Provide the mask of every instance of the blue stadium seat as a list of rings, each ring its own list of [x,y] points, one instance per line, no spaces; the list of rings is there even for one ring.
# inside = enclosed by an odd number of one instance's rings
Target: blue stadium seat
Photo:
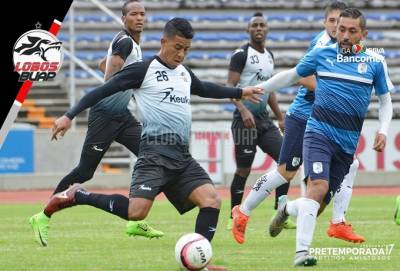
[[[207,15],[195,14],[188,14],[180,16],[193,22],[201,21],[218,22],[230,21],[239,22],[247,22],[252,16],[247,16],[231,14],[226,15],[214,14]],[[289,14],[272,13],[270,14],[266,14],[269,21],[291,22],[300,21],[306,22],[319,21],[323,20],[324,16],[320,14],[301,13]],[[87,23],[106,22],[113,22],[113,17],[100,13],[95,13],[93,14],[75,15],[75,22]],[[396,13],[367,13],[367,19],[377,21],[393,21],[391,20],[400,21],[400,14]],[[172,14],[156,14],[147,16],[147,20],[150,22],[167,22],[177,15]],[[67,15],[63,22],[68,22],[71,18]]]

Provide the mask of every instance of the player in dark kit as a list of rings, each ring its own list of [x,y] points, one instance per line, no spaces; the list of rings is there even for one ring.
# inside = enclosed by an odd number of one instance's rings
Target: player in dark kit
[[[54,135],[65,132],[69,127],[72,119],[80,112],[106,97],[132,88],[143,125],[143,129],[138,158],[133,173],[129,198],[118,194],[110,195],[97,194],[89,192],[77,184],[66,190],[50,203],[54,209],[59,209],[72,204],[93,206],[118,216],[126,220],[141,220],[147,216],[152,206],[154,199],[159,193],[163,192],[178,211],[182,214],[198,206],[199,212],[196,222],[195,232],[201,234],[211,241],[215,233],[219,215],[221,201],[208,174],[189,153],[189,141],[191,130],[191,111],[190,98],[191,94],[212,98],[243,98],[258,102],[258,94],[262,93],[260,89],[255,87],[236,88],[224,87],[212,83],[200,81],[189,69],[181,64],[189,49],[194,33],[190,24],[186,19],[174,18],[166,24],[161,42],[161,49],[158,55],[145,61],[132,64],[119,72],[105,84],[95,89],[80,100],[78,104],[55,122]],[[209,265],[208,269],[213,270]]]
[[[237,167],[230,187],[231,199],[231,209],[235,206],[240,204],[242,200],[246,181],[250,173],[252,164],[254,160],[256,152],[257,145],[277,162],[282,144],[282,136],[279,130],[270,118],[267,109],[267,103],[277,118],[282,131],[284,130],[283,117],[278,105],[275,93],[266,93],[261,96],[262,100],[258,105],[247,101],[242,102],[233,100],[237,108],[235,111],[231,129],[235,147],[235,157]],[[248,43],[235,51],[231,58],[228,76],[228,85],[240,87],[256,85],[270,78],[272,75],[274,67],[274,58],[272,52],[265,47],[265,41],[268,29],[266,20],[261,13],[255,13],[248,23],[247,31],[249,34],[250,39]],[[289,187],[289,182],[276,189],[275,211],[277,207],[278,198],[283,195],[287,194]],[[293,221],[287,220],[285,224],[285,228],[290,229],[295,229],[296,225]],[[232,214],[227,225],[227,230],[232,230]]]
[[[123,145],[137,156],[138,155],[140,138],[142,127],[140,123],[136,120],[128,110],[127,106],[132,96],[132,90],[128,90],[108,97],[99,102],[92,107],[89,114],[88,129],[82,150],[79,165],[60,181],[53,194],[54,195],[66,189],[71,185],[75,183],[83,183],[91,179],[98,165],[112,142],[115,141]],[[142,60],[142,53],[139,44],[141,32],[142,32],[145,18],[145,10],[143,4],[137,1],[128,0],[122,7],[122,20],[124,24],[124,29],[115,36],[109,48],[103,72],[105,72],[105,81],[109,80],[115,73],[132,63]],[[43,246],[47,246],[48,242],[48,231],[50,218],[54,211],[47,204],[43,211],[31,217],[30,222],[35,234],[35,238],[38,243]],[[146,221],[128,222],[127,229],[128,235],[140,235],[150,238],[157,237],[161,237],[165,234],[150,227]]]

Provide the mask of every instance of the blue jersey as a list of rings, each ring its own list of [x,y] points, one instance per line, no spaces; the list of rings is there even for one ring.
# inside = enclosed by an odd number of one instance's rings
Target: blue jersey
[[[305,120],[307,120],[311,113],[311,109],[314,102],[315,97],[314,92],[302,86],[301,86],[298,91],[296,96],[294,100],[288,109],[287,115],[294,115],[298,118]],[[311,51],[315,46],[319,47],[323,46],[330,45],[336,42],[335,39],[332,39],[325,30],[317,35],[311,42],[308,48],[307,52]]]
[[[376,96],[388,93],[393,87],[388,75],[387,66],[384,57],[369,50],[362,53],[349,55],[343,55],[340,50],[339,45],[336,43],[329,46],[320,47],[316,47],[304,56],[296,67],[297,73],[303,77],[316,74],[317,82],[314,105],[306,127],[306,132],[315,132],[323,135],[340,146],[343,151],[349,154],[354,154],[368,107],[372,90],[375,89]]]

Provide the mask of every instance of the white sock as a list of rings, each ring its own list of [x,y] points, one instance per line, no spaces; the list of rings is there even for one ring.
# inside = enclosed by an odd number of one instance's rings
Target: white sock
[[[272,171],[265,174],[259,178],[253,187],[249,194],[241,205],[240,208],[241,211],[248,216],[250,216],[252,210],[254,210],[274,189],[287,182],[284,177],[281,176],[277,169],[276,169]]]
[[[291,216],[296,217],[298,216],[298,202],[301,198],[291,201],[288,201],[286,207],[286,213]]]
[[[308,251],[311,244],[316,223],[316,219],[320,204],[314,200],[307,198],[299,198],[298,201],[298,214],[297,219],[296,242],[296,252],[301,251]]]
[[[345,222],[345,214],[348,209],[352,195],[352,190],[358,167],[359,167],[359,162],[356,158],[350,167],[349,172],[344,178],[339,190],[335,193],[334,199],[332,215],[332,223],[335,224]]]

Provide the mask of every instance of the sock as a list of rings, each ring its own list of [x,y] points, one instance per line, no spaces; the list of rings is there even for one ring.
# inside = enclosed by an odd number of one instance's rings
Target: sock
[[[298,201],[298,214],[297,219],[296,242],[296,252],[303,251],[308,251],[311,244],[316,223],[316,219],[318,211],[320,204],[314,200],[307,198],[299,198]]]
[[[267,173],[258,179],[251,191],[243,203],[240,207],[241,211],[248,216],[250,216],[252,210],[256,208],[271,192],[274,189],[287,182],[279,173],[276,169],[272,171]]]
[[[291,201],[288,201],[286,207],[286,213],[290,216],[297,217],[298,215],[298,201],[302,198]]]
[[[82,190],[77,190],[75,196],[75,201],[77,205],[89,205],[103,210],[107,212],[118,216],[123,219],[128,220],[128,214],[129,200],[127,197],[117,194],[108,195],[92,193]]]
[[[290,185],[288,181],[287,183],[285,183],[276,188],[275,193],[275,202],[274,209],[277,210],[278,206],[278,201],[279,197],[283,195],[287,195],[288,194],[289,186]]]
[[[202,235],[211,242],[215,233],[218,221],[220,210],[215,208],[210,207],[206,207],[204,208],[200,208],[196,221],[195,232],[200,234]]]
[[[335,224],[345,222],[345,214],[348,209],[352,195],[352,191],[354,182],[359,164],[359,160],[355,159],[350,167],[349,172],[345,177],[339,189],[336,193],[334,197],[334,201],[332,215],[332,223]]]
[[[236,174],[235,174],[230,188],[231,198],[231,211],[233,207],[240,204],[242,200],[244,191],[245,184],[247,179],[248,178],[240,176]],[[232,214],[231,217],[232,219]]]

